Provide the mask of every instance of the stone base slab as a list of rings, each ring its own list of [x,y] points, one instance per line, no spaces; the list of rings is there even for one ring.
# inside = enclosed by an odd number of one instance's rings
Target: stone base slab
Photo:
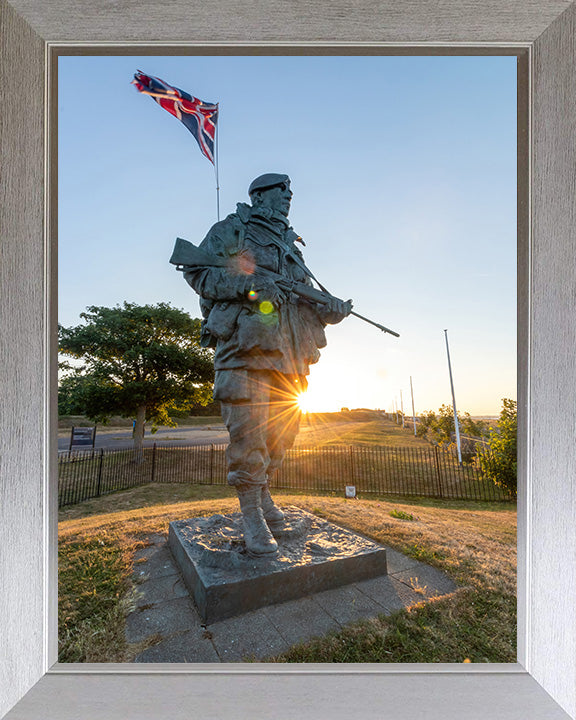
[[[170,523],[168,543],[186,585],[203,621],[208,624],[248,612],[258,608],[300,598],[311,594],[383,575],[387,573],[386,550],[376,543],[291,505],[284,509],[285,520],[282,526],[272,530],[279,545],[278,554],[271,558],[255,558],[247,553],[242,537],[242,513],[192,518]]]

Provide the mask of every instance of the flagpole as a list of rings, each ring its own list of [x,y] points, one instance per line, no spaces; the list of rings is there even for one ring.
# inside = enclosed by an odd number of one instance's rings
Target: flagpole
[[[461,444],[460,437],[460,432],[458,419],[456,405],[454,388],[448,341],[447,329],[444,329],[445,336],[448,365],[450,380],[453,405],[453,410],[457,448],[458,461],[460,466],[462,466]]]
[[[414,435],[417,436],[416,423],[415,410],[414,401],[414,397],[412,381],[412,376],[410,376],[410,381],[411,397],[412,403],[413,423]]]
[[[219,189],[220,191],[219,182],[218,154],[218,140],[219,134],[218,130],[219,124],[217,121],[215,131],[215,175],[216,179],[217,213],[217,220],[220,221],[220,214]],[[219,114],[218,119],[219,121]]]

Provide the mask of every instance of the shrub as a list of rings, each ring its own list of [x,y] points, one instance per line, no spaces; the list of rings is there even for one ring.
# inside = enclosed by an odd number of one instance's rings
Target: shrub
[[[498,486],[508,491],[514,497],[517,493],[517,402],[510,399],[502,399],[503,407],[496,428],[490,431],[488,446],[478,452],[477,461],[482,472]]]

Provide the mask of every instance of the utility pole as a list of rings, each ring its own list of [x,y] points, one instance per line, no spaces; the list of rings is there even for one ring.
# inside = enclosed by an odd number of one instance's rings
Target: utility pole
[[[414,435],[417,436],[416,425],[415,411],[414,402],[414,398],[412,380],[412,376],[410,376],[410,380],[411,398],[412,403],[413,423]]]
[[[458,460],[459,464],[462,465],[461,446],[459,424],[457,414],[453,381],[449,348],[448,342],[447,329],[444,329],[445,336],[447,355],[452,397],[453,403],[453,411],[457,446]]]
[[[402,390],[400,390],[400,398],[401,406],[402,424],[403,429],[405,426],[404,414],[403,407]]]

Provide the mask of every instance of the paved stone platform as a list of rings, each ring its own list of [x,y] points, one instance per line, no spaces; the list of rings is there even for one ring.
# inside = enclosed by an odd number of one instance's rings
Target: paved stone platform
[[[270,527],[278,543],[278,553],[267,557],[254,557],[247,551],[243,537],[242,513],[218,514],[209,517],[195,517],[170,523],[168,543],[174,559],[202,620],[209,624],[281,602],[285,602],[386,574],[386,549],[371,540],[294,506],[284,507],[284,521],[278,528]]]
[[[150,545],[136,552],[134,569],[141,593],[135,610],[127,617],[126,636],[128,643],[137,643],[156,635],[161,641],[138,654],[134,661],[140,663],[223,663],[243,662],[248,659],[261,661],[285,651],[295,644],[343,627],[350,622],[393,612],[424,600],[453,592],[458,587],[441,571],[387,548],[388,574],[344,586],[280,604],[261,608],[242,615],[206,625],[199,616],[176,566],[164,535],[155,535],[148,538]]]

